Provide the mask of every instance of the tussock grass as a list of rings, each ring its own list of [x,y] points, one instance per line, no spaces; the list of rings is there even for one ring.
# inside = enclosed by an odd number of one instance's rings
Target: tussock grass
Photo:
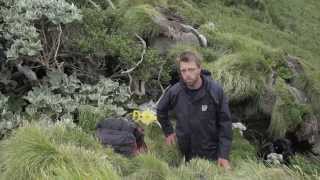
[[[95,130],[95,127],[98,122],[104,118],[105,114],[100,108],[95,107],[88,105],[81,105],[79,108],[79,120],[78,125],[86,132],[91,132]]]
[[[238,162],[239,161],[244,160],[252,158],[253,160],[256,155],[257,150],[258,149],[241,135],[239,130],[238,129],[234,129],[236,130],[233,130],[233,138],[232,147],[231,158],[233,161],[235,166]]]
[[[52,167],[59,164],[59,163],[63,163],[66,159],[60,154],[57,148],[50,140],[48,136],[46,136],[45,132],[41,131],[40,127],[24,127],[26,128],[21,128],[9,139],[1,143],[1,167],[4,179],[36,179],[42,171],[52,171]]]
[[[269,70],[268,65],[264,61],[263,57],[248,53],[241,53],[237,54],[228,55],[224,56],[212,64],[208,64],[204,66],[213,72],[213,78],[223,85],[224,90],[227,94],[231,101],[240,101],[252,97],[256,98],[261,95],[265,87],[265,77]]]
[[[178,144],[170,145],[165,144],[165,137],[162,130],[158,125],[154,123],[147,127],[145,127],[145,141],[148,147],[149,152],[153,154],[159,159],[165,161],[170,166],[176,166],[180,165],[183,159],[182,155],[178,149]]]
[[[167,179],[167,177],[170,171],[168,164],[163,161],[159,160],[155,155],[151,154],[142,154],[144,155],[140,155],[133,159],[134,162],[136,166],[136,171],[130,175],[124,178],[126,179],[135,180],[133,179],[140,180],[163,180]]]
[[[70,133],[65,132],[61,125],[50,127],[46,127],[42,125],[30,125],[30,124],[17,130],[15,134],[7,140],[1,143],[1,162],[0,164],[2,175],[5,179],[55,179],[59,177],[63,179],[72,176],[72,179],[85,179],[89,178],[100,179],[118,179],[117,171],[113,168],[110,162],[105,158],[104,149],[97,145],[94,139],[84,138],[81,134],[74,131]],[[83,139],[87,141],[91,140],[92,149],[87,149],[77,141]],[[80,135],[80,137],[67,137],[73,133],[76,135]],[[59,134],[59,138],[55,136]]]
[[[292,179],[312,178],[317,177],[318,169],[309,161],[297,159],[292,169],[282,166],[267,167],[256,160],[253,160],[254,148],[236,132],[236,137],[233,144],[235,153],[231,155],[233,170],[226,172],[217,166],[215,162],[199,159],[194,159],[187,163],[180,162],[180,165],[170,165],[164,158],[158,158],[157,153],[165,149],[154,150],[149,153],[140,155],[131,159],[125,158],[109,149],[105,149],[99,146],[92,148],[87,148],[78,144],[73,142],[77,138],[53,138],[58,132],[62,132],[60,136],[66,136],[70,135],[59,129],[62,125],[54,125],[50,127],[37,124],[30,124],[18,129],[15,134],[5,141],[1,142],[0,159],[1,178],[6,179],[93,179],[137,179],[141,180],[156,179],[207,179]],[[162,139],[158,137],[153,137],[153,143],[158,143]],[[51,132],[56,131],[56,133]]]
[[[274,137],[284,137],[286,132],[289,130],[292,130],[296,128],[299,124],[303,122],[304,118],[303,118],[308,112],[308,107],[303,104],[299,104],[295,99],[295,98],[288,88],[288,87],[282,79],[277,79],[275,86],[276,86],[275,89],[277,96],[276,102],[273,108],[273,109],[269,130]]]

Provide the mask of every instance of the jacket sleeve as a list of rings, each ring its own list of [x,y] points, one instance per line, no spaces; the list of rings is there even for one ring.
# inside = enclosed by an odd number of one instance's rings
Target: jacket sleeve
[[[229,155],[231,150],[232,140],[232,123],[231,116],[230,112],[227,98],[224,94],[222,89],[221,88],[219,100],[220,107],[218,113],[218,123],[219,137],[218,154],[218,158],[229,159]]]
[[[168,111],[172,109],[172,101],[173,96],[171,90],[173,89],[169,88],[168,90],[161,99],[158,105],[157,106],[157,118],[158,120],[161,125],[163,131],[166,136],[173,133],[174,132],[173,127],[169,119]]]

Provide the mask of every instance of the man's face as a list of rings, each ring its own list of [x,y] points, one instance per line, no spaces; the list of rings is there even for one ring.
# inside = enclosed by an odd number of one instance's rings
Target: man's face
[[[201,68],[193,61],[189,61],[191,62],[180,62],[180,71],[181,77],[184,82],[189,87],[194,87],[196,83],[197,82],[199,81],[201,77],[200,78]]]

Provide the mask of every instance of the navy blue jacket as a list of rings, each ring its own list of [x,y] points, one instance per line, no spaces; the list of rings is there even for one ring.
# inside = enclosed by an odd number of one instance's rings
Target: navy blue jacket
[[[201,75],[203,82],[203,86],[195,96],[189,96],[187,93],[187,88],[183,82],[181,81],[170,88],[161,99],[157,107],[157,117],[166,136],[174,132],[173,127],[169,119],[168,113],[171,109],[175,113],[176,119],[176,132],[178,144],[181,151],[186,156],[186,160],[189,160],[194,157],[198,157],[213,160],[220,158],[229,159],[232,141],[232,123],[227,99],[223,92],[223,89],[214,81],[209,77]]]

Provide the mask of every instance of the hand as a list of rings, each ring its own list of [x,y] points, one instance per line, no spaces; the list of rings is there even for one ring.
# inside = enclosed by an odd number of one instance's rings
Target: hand
[[[171,145],[175,143],[176,141],[176,134],[175,133],[171,133],[173,134],[169,134],[165,139],[165,143],[168,145]]]
[[[221,158],[218,158],[218,166],[222,167],[226,170],[230,170],[231,168],[229,161],[229,160]]]

